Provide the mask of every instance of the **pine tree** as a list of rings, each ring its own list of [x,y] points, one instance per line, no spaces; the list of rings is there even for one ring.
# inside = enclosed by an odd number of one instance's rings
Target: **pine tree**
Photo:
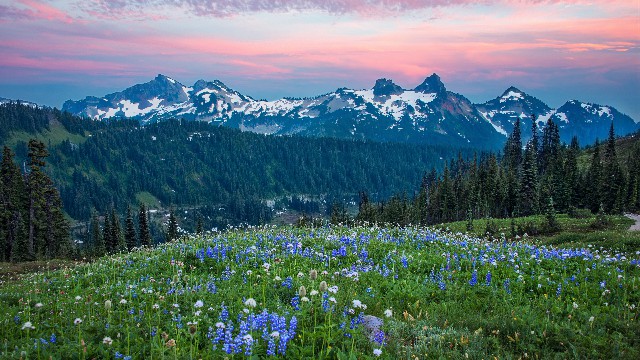
[[[503,161],[505,166],[509,169],[514,170],[517,174],[517,170],[521,164],[522,158],[522,148],[521,129],[521,125],[519,117],[514,124],[514,128],[509,136],[505,145],[504,152],[504,157]]]
[[[54,187],[49,178],[46,178],[48,185],[45,191],[45,200],[44,217],[46,220],[46,230],[45,237],[46,241],[45,250],[45,254],[46,258],[51,258],[55,257],[62,258],[68,258],[72,256],[73,251],[70,235],[70,226],[65,217],[62,207],[62,202],[58,190]]]
[[[26,236],[24,224],[26,204],[25,192],[26,193],[24,181],[19,168],[13,161],[14,155],[9,147],[5,146],[3,152],[2,163],[0,167],[0,246],[2,252],[0,256],[1,261],[21,261],[26,249]]]
[[[197,215],[196,226],[196,234],[200,235],[203,234],[204,231],[203,218],[201,214],[199,214]]]
[[[593,148],[593,153],[590,166],[586,176],[585,177],[585,183],[584,187],[586,190],[585,197],[588,207],[595,215],[599,210],[602,203],[602,166],[601,161],[599,141],[597,139]]]
[[[568,201],[567,208],[571,208],[578,207],[580,204],[579,191],[580,193],[580,175],[578,170],[577,159],[579,152],[578,138],[575,135],[572,139],[570,146],[567,152],[564,170],[564,178],[563,176],[565,191],[568,191],[567,197]]]
[[[536,152],[532,141],[529,141],[525,150],[525,155],[522,168],[522,178],[519,196],[520,202],[520,215],[525,216],[531,215],[537,213],[538,207],[538,179]]]
[[[612,122],[610,127],[608,139],[606,143],[604,158],[602,189],[602,202],[606,213],[610,214],[615,213],[619,213],[622,211],[623,195],[623,191],[625,187],[625,181],[623,173],[617,158],[616,149],[616,143],[613,122]]]
[[[331,225],[345,224],[349,221],[348,217],[344,204],[336,202],[334,202],[331,208],[330,221]]]
[[[505,153],[502,162],[505,177],[504,178],[503,186],[498,189],[500,196],[504,201],[500,201],[500,206],[494,206],[494,210],[493,214],[499,217],[509,216],[517,210],[520,182],[521,168],[523,159],[521,133],[521,126],[520,119],[518,118],[510,135],[505,146]]]
[[[543,130],[542,141],[540,152],[540,167],[539,172],[543,174],[551,170],[559,161],[559,153],[561,145],[558,126],[549,118]]]
[[[148,220],[148,216],[146,208],[144,204],[140,204],[138,215],[138,220],[139,232],[138,230],[139,237],[139,241],[141,246],[151,246],[151,237]]]
[[[41,169],[46,165],[44,160],[48,155],[44,144],[38,140],[30,139],[28,146],[29,150],[28,154],[30,171],[27,178],[29,205],[28,232],[27,246],[25,250],[25,259],[32,260],[36,258],[36,251],[42,256],[46,245],[45,234],[45,219],[43,219],[42,209],[45,207],[44,193],[48,184],[46,182],[46,177]]]
[[[540,145],[539,142],[539,130],[537,124],[537,116],[534,114],[531,115],[532,125],[532,136],[530,140],[531,144],[531,146],[535,152],[535,155],[537,161],[538,159],[538,154]],[[538,164],[536,164],[537,169],[538,168]]]
[[[553,198],[547,191],[548,196],[547,197],[547,204],[545,213],[546,223],[545,225],[547,233],[554,233],[560,230],[560,226],[558,222],[556,217],[556,213],[554,205]]]
[[[129,207],[128,205],[127,210],[125,229],[125,240],[127,248],[130,252],[137,244],[137,238],[133,216],[130,205]]]
[[[110,216],[107,214],[105,214],[104,219],[103,233],[102,237],[105,244],[105,247],[106,253],[114,253],[115,251],[116,246],[112,236],[111,223]]]
[[[174,209],[171,209],[170,211],[168,225],[167,223],[166,241],[169,242],[177,239],[178,237],[178,225]]]
[[[467,211],[467,217],[466,228],[467,232],[471,232],[474,230],[473,217],[473,212],[470,206]]]
[[[111,215],[110,227],[111,233],[111,239],[114,243],[113,242],[115,252],[122,252],[126,251],[127,247],[122,230],[122,228],[120,224],[120,220],[115,208],[112,208]]]
[[[91,223],[90,228],[91,226],[91,234],[93,249],[93,255],[99,257],[104,255],[106,251],[105,247],[104,240],[100,232],[100,229],[98,215],[95,211],[92,214]]]
[[[440,222],[448,222],[453,220],[456,206],[457,202],[456,202],[454,190],[452,182],[450,175],[449,167],[445,165],[444,172],[443,170],[442,180],[439,185],[439,195],[440,199],[439,203],[441,204],[440,211],[441,216],[440,217]]]
[[[375,210],[371,203],[369,202],[369,198],[366,192],[362,191],[359,194],[359,205],[358,203],[359,210],[355,220],[360,223],[365,222],[371,223],[375,222],[374,215]]]

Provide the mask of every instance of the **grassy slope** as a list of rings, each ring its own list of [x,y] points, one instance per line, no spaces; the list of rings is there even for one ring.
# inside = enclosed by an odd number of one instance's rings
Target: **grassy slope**
[[[541,244],[552,245],[565,248],[590,246],[601,247],[612,250],[632,252],[640,250],[640,231],[627,231],[634,221],[624,216],[610,216],[606,218],[611,222],[602,229],[597,229],[593,226],[597,219],[595,215],[584,218],[572,218],[565,214],[558,214],[557,219],[561,227],[559,232],[551,234],[534,234],[529,237]],[[484,237],[488,220],[494,223],[499,227],[498,234],[504,233],[506,238],[511,238],[511,219],[478,219],[473,221],[474,230],[470,232],[472,236]],[[545,216],[531,216],[515,219],[516,228],[525,226],[527,224],[535,224],[538,229],[542,229],[546,221]],[[436,228],[447,229],[453,232],[467,232],[465,221],[441,224]]]
[[[111,358],[120,354],[141,358],[171,356],[187,358],[196,353],[203,358],[222,358],[224,340],[212,342],[225,305],[231,316],[225,324],[234,326],[233,337],[237,336],[246,298],[255,298],[259,304],[253,314],[265,309],[284,318],[287,327],[295,314],[298,324],[295,338],[290,340],[286,354],[292,358],[373,358],[373,349],[382,348],[382,358],[519,358],[637,358],[640,354],[638,314],[640,269],[621,255],[603,249],[563,250],[535,243],[533,239],[516,243],[475,239],[468,236],[411,229],[345,228],[298,229],[281,227],[264,229],[235,230],[202,238],[192,237],[154,249],[102,258],[94,263],[50,273],[33,274],[0,287],[0,306],[6,314],[0,321],[0,339],[8,339],[0,357],[17,358],[22,350],[30,357],[81,357],[85,348],[87,357]],[[369,342],[361,325],[349,331],[349,321],[361,313],[382,318],[386,345]],[[320,279],[338,287],[326,297],[335,297],[334,311],[325,312],[321,298],[310,291],[319,289]],[[265,356],[269,348],[260,331],[253,331],[255,356]],[[300,286],[305,286],[310,302],[300,302],[298,311],[292,303]],[[342,311],[352,308],[354,298],[368,306],[350,315]],[[625,221],[617,218],[610,232],[620,234]],[[309,270],[328,271],[316,280],[309,279]],[[32,330],[22,329],[28,320],[36,327]],[[572,230],[585,230],[587,219]],[[46,339],[34,348],[32,339]],[[103,343],[105,336],[114,340],[110,346]],[[560,218],[565,227],[569,228],[569,219]],[[393,316],[386,318],[384,310],[392,310]],[[318,254],[333,254],[330,260]],[[56,344],[47,341],[55,334]],[[448,224],[452,229],[465,224]],[[350,275],[355,269],[357,281]],[[291,277],[291,287],[284,284]],[[271,264],[266,273],[264,263]]]
[[[15,132],[11,134],[10,138],[6,141],[6,145],[14,149],[17,143],[21,141],[27,143],[31,139],[35,138],[44,142],[48,146],[54,146],[59,144],[66,140],[68,140],[75,144],[79,144],[85,142],[87,137],[77,134],[73,134],[67,131],[63,125],[55,121],[50,124],[50,129],[42,131],[41,133],[33,134],[25,132]]]

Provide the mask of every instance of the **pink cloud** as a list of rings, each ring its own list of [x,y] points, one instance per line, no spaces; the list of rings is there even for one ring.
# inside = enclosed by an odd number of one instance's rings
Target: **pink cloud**
[[[53,6],[34,0],[20,0],[16,2],[24,7],[0,5],[0,19],[11,20],[41,20],[58,21],[70,24],[74,22],[73,18],[64,12]]]
[[[73,73],[85,73],[89,72],[94,74],[98,73],[113,74],[118,71],[127,70],[129,66],[119,63],[93,60],[77,59],[65,59],[46,57],[26,57],[18,55],[9,55],[0,57],[0,67],[23,69],[32,69],[52,71],[61,71]]]
[[[383,0],[282,0],[276,1],[252,0],[99,0],[88,3],[81,3],[81,7],[90,14],[107,18],[119,18],[123,16],[140,17],[147,18],[154,11],[165,9],[181,10],[200,16],[227,17],[250,13],[261,13],[265,12],[276,13],[315,11],[320,11],[332,14],[357,14],[362,16],[387,17],[418,10],[458,6],[487,5],[520,5],[542,4],[607,3],[603,0],[598,1],[580,0],[466,0],[399,0],[395,1]]]

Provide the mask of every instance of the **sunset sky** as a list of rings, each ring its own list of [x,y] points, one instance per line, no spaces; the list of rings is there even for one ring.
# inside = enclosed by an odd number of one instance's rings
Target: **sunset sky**
[[[232,88],[255,98],[273,99],[288,96],[314,96],[343,87],[359,89],[372,87],[377,78],[388,77],[405,88],[413,88],[431,73],[438,73],[449,90],[463,94],[476,103],[496,98],[511,84],[557,108],[569,98],[610,105],[640,121],[640,0],[485,0],[481,1],[459,0],[253,0],[0,0],[0,97],[33,101],[45,105],[60,107],[65,100],[104,95],[149,80],[161,72],[189,86],[199,79],[220,80]]]

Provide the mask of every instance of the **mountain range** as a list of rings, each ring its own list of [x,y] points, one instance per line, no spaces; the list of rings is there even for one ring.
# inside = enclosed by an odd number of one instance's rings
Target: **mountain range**
[[[18,102],[24,105],[30,106],[33,107],[38,107],[38,104],[32,102],[21,100],[16,100],[0,97],[0,105],[11,102]]]
[[[448,91],[438,75],[434,73],[413,89],[404,89],[389,79],[378,79],[371,89],[356,90],[345,88],[311,98],[284,98],[273,101],[257,100],[233,90],[219,80],[209,81],[199,80],[191,86],[186,86],[167,76],[159,74],[155,79],[102,97],[89,96],[82,100],[65,102],[62,109],[76,115],[97,119],[120,117],[136,119],[144,123],[156,122],[172,118],[204,121],[264,134],[287,135],[296,134],[306,136],[427,144],[443,144],[485,148],[500,148],[513,128],[516,119],[521,118],[524,140],[531,135],[531,114],[537,115],[537,121],[542,127],[549,118],[559,125],[561,140],[568,143],[575,135],[581,144],[592,144],[596,138],[605,139],[612,121],[618,136],[637,131],[640,127],[633,119],[611,107],[571,100],[554,110],[540,100],[514,87],[508,88],[502,95],[482,104],[474,104],[463,95]]]

